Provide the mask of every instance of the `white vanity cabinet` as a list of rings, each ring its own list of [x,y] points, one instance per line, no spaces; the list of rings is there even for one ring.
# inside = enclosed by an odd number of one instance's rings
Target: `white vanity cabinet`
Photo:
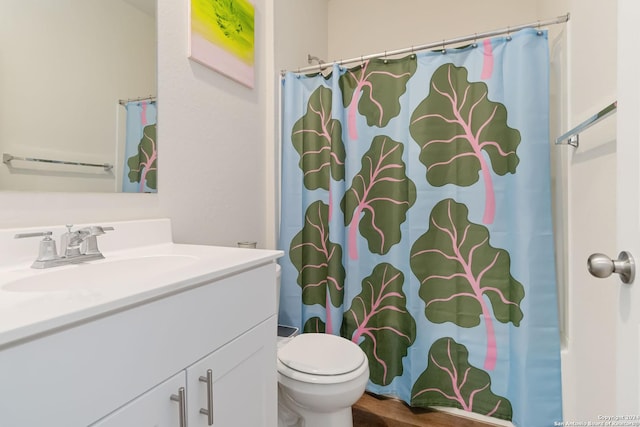
[[[275,374],[271,361],[273,321],[266,321],[180,373],[160,384],[91,426],[92,427],[131,427],[152,426],[156,427],[243,426],[271,426],[268,420],[274,420],[273,389],[273,378]]]
[[[262,264],[226,270],[219,278],[181,288],[114,310],[0,347],[0,426],[23,427],[70,427],[81,426],[112,427],[180,426],[179,403],[170,399],[182,386],[185,390],[186,426],[208,426],[208,415],[200,413],[200,409],[208,409],[207,383],[199,380],[211,369],[214,427],[275,427],[277,423],[277,407],[275,267],[273,256]],[[91,298],[91,293],[78,293],[76,298]]]

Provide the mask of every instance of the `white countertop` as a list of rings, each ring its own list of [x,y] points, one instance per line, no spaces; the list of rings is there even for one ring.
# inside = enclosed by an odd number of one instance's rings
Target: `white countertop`
[[[102,223],[98,225],[115,227],[105,235],[97,238],[105,259],[44,269],[33,269],[29,267],[37,254],[38,239],[11,240],[16,233],[35,230],[0,230],[0,256],[4,260],[0,265],[0,349],[27,339],[100,316],[195,287],[260,265],[273,264],[275,278],[275,260],[283,255],[283,251],[177,244],[171,242],[170,223],[166,220]],[[20,241],[20,250],[12,249]],[[28,246],[23,240],[29,240]]]

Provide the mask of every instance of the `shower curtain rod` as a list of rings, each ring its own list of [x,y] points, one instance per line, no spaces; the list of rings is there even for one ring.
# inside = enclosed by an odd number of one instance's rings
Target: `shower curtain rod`
[[[145,97],[130,98],[126,99],[121,99],[118,101],[120,105],[124,106],[125,104],[129,102],[144,101],[156,101],[156,97],[151,95]]]
[[[389,56],[407,53],[413,53],[417,51],[441,47],[444,51],[445,46],[464,42],[473,41],[484,38],[507,34],[526,28],[538,28],[549,25],[565,23],[569,20],[570,15],[568,13],[557,18],[509,27],[502,29],[473,34],[465,36],[411,47],[361,56],[348,59],[318,64],[297,69],[296,73],[301,73],[314,70],[321,71],[336,64],[340,65]],[[280,74],[284,75],[288,70],[282,70]]]

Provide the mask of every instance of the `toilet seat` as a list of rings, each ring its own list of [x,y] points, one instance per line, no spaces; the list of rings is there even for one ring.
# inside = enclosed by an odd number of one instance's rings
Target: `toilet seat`
[[[311,383],[321,383],[325,384],[345,382],[358,377],[367,368],[366,357],[358,345],[346,339],[329,334],[319,333],[304,333],[293,338],[278,350],[278,372],[287,377],[300,381]]]

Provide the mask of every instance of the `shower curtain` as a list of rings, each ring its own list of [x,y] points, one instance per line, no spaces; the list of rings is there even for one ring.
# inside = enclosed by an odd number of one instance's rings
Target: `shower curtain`
[[[156,121],[157,110],[155,101],[142,100],[125,103],[126,113],[126,142],[124,156],[123,179],[123,192],[157,192],[157,154]]]
[[[367,388],[372,393],[397,397],[416,407],[452,407],[506,420],[523,427],[552,426],[561,420],[560,352],[551,211],[548,109],[548,44],[546,31],[526,29],[506,37],[493,38],[463,48],[413,54],[404,58],[368,60],[349,70],[335,64],[329,76],[286,73],[282,85],[282,196],[279,247],[284,250],[279,323],[301,327],[301,331],[338,334],[358,344],[369,358],[370,378]]]

